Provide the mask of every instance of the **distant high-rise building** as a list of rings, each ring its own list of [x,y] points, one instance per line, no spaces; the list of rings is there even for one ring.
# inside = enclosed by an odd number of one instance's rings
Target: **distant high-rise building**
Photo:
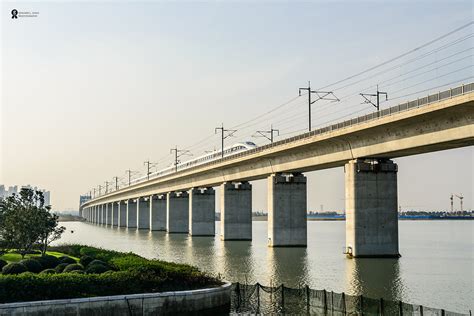
[[[4,198],[10,196],[14,194],[18,194],[19,193],[18,189],[18,185],[12,186],[9,187],[8,190],[5,190],[5,185],[0,185],[0,198]],[[35,185],[35,188],[28,184],[28,185],[21,186],[21,188],[28,188],[42,192],[44,197],[45,205],[51,205],[51,196],[50,191],[47,191],[43,189],[38,189]]]
[[[81,195],[80,198],[80,204],[79,204],[80,206],[92,198],[88,195]]]

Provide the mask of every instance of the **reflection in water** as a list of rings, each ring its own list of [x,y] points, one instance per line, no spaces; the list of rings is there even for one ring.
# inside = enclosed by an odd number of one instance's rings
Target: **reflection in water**
[[[234,281],[252,283],[257,281],[254,278],[254,267],[252,258],[251,245],[251,241],[226,241],[222,243],[226,245],[224,247],[220,247],[218,256],[223,259],[219,260],[218,271],[223,275],[225,279]]]
[[[399,263],[399,259],[392,259],[358,258],[346,260],[346,278],[348,294],[357,295],[363,295],[368,297],[377,298],[381,297],[390,300],[401,300],[404,296],[404,292],[403,283],[400,276]]]
[[[306,248],[297,247],[295,248],[282,248],[278,247],[276,248],[268,248],[267,255],[267,262],[272,264],[268,265],[269,271],[268,276],[269,280],[263,280],[264,284],[272,284],[273,286],[277,286],[281,284],[290,285],[294,287],[304,287],[308,282],[308,267],[307,252]]]
[[[67,227],[67,231],[57,243],[79,243],[127,252],[131,251],[145,257],[194,265],[205,271],[214,275],[220,274],[226,280],[252,283],[259,282],[264,285],[279,285],[283,283],[289,287],[296,287],[307,284],[313,288],[358,295],[362,294],[369,297],[401,300],[457,311],[467,311],[472,308],[473,284],[473,258],[474,248],[472,236],[474,229],[474,221],[461,221],[400,222],[400,248],[402,259],[346,259],[340,249],[345,243],[345,222],[317,222],[308,222],[308,248],[271,248],[267,246],[267,222],[253,222],[253,241],[221,241],[219,237],[220,225],[216,225],[216,237],[192,237],[185,234],[168,234],[164,232],[100,226],[81,222],[64,222],[60,224]]]

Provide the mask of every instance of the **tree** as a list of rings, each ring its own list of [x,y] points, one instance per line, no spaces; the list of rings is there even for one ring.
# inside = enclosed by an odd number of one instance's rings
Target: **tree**
[[[16,249],[23,257],[31,250],[35,243],[41,242],[43,253],[50,242],[59,238],[65,227],[57,227],[58,216],[50,213],[50,206],[44,205],[44,197],[42,191],[37,191],[27,188],[22,188],[19,194],[14,194],[0,201],[0,234],[10,249]]]
[[[47,211],[41,210],[46,213],[41,215],[41,219],[42,221],[41,226],[45,228],[43,230],[39,237],[39,242],[41,245],[41,249],[42,255],[45,255],[47,248],[51,242],[59,239],[66,228],[63,226],[58,226],[58,216]]]

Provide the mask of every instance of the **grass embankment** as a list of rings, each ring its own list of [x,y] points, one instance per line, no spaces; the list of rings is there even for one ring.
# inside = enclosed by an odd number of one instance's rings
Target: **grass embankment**
[[[4,260],[8,262],[9,263],[16,262],[20,262],[22,259],[21,255],[17,253],[13,252],[8,252],[0,256],[0,260]],[[66,254],[59,252],[51,251],[47,251],[46,254],[47,255],[53,256],[59,258],[66,255]],[[24,259],[32,259],[36,258],[41,257],[41,254],[26,254]],[[74,259],[74,260],[79,261],[79,258],[70,255],[68,256]]]
[[[132,253],[124,253],[79,245],[51,247],[46,258],[39,255],[28,255],[28,259],[22,261],[20,255],[13,253],[3,254],[2,259],[9,262],[8,266],[4,266],[0,275],[0,303],[25,301],[57,299],[143,293],[186,290],[217,286],[223,283],[201,272],[196,268],[188,265],[172,263],[156,260],[149,260]]]

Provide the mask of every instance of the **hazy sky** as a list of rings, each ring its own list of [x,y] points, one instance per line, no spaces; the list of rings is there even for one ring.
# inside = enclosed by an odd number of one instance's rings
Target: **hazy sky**
[[[173,146],[189,147],[195,156],[220,145],[218,136],[213,136],[214,128],[223,122],[228,127],[236,126],[272,109],[297,96],[298,89],[310,80],[315,88],[322,87],[399,55],[471,21],[473,9],[471,1],[372,1],[362,2],[326,1],[142,2],[57,2],[2,2],[1,15],[0,184],[31,184],[50,190],[54,210],[77,209],[79,196],[114,176],[124,176],[127,168],[143,172],[144,160],[159,161],[162,168],[172,162],[169,150]],[[404,96],[429,88],[472,81],[473,68],[471,26],[369,74],[331,87],[344,102],[314,104],[314,126],[373,111],[370,106],[362,105],[358,92],[373,92],[376,84],[389,93],[390,100],[382,106],[391,106],[416,96]],[[445,209],[449,207],[449,194],[463,193],[465,208],[473,208],[473,147],[399,159],[399,200],[403,208],[424,209]],[[228,144],[242,140],[251,140],[263,145],[265,140],[250,137],[256,129],[279,128],[283,138],[307,126],[305,98],[300,98],[267,115],[253,125],[245,125]],[[343,168],[308,173],[308,210],[342,209],[344,205]],[[254,182],[254,210],[266,209],[266,182]],[[39,17],[13,20],[10,13],[13,8],[23,11],[40,11]],[[375,77],[378,70],[385,71]]]

